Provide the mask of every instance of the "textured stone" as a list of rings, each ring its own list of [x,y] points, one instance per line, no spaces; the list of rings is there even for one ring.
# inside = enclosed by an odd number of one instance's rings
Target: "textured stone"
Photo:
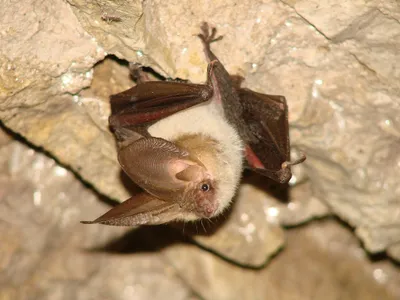
[[[85,187],[70,172],[56,164],[54,160],[36,152],[18,142],[11,141],[2,145],[0,150],[0,234],[2,238],[0,250],[0,299],[130,299],[134,297],[140,299],[165,299],[166,294],[172,299],[190,299],[191,291],[179,277],[177,273],[156,253],[138,253],[134,256],[114,255],[105,251],[103,245],[122,236],[127,232],[127,228],[102,226],[84,226],[78,222],[91,213],[99,214],[107,208],[92,191]]]
[[[287,246],[265,267],[258,269],[243,268],[228,262],[225,258],[208,252],[184,241],[182,235],[166,226],[148,227],[132,230],[127,228],[79,224],[79,220],[92,213],[96,215],[108,207],[67,170],[57,165],[55,161],[15,141],[10,140],[0,131],[0,232],[1,236],[0,259],[0,299],[74,299],[78,300],[95,299],[166,299],[208,299],[277,299],[281,300],[332,299],[394,300],[400,298],[400,270],[385,260],[371,262],[351,231],[332,220],[320,221],[287,231]],[[272,211],[264,216],[276,221],[276,214]],[[248,195],[250,186],[246,184],[241,192]],[[249,226],[237,226],[238,234],[244,234],[243,229]],[[244,236],[258,239],[250,231]],[[263,235],[263,239],[269,239],[268,235]],[[257,224],[258,214],[253,222]]]
[[[285,225],[293,225],[331,212],[352,226],[369,252],[386,252],[399,261],[400,229],[400,204],[398,183],[400,158],[398,152],[400,132],[399,124],[400,66],[400,10],[397,1],[318,1],[274,0],[227,3],[223,1],[85,1],[74,0],[45,2],[29,1],[0,4],[4,16],[0,21],[2,46],[0,50],[0,119],[6,126],[26,137],[31,143],[44,148],[76,172],[103,194],[121,201],[127,198],[129,193],[121,182],[114,141],[107,127],[109,111],[108,95],[130,87],[126,65],[122,61],[96,64],[109,54],[148,65],[161,74],[200,82],[205,79],[206,63],[200,42],[196,36],[201,22],[206,20],[215,25],[225,38],[212,47],[230,72],[245,76],[245,86],[261,92],[286,95],[290,109],[291,135],[294,157],[301,151],[308,155],[307,163],[295,168],[295,175],[291,183],[295,188],[291,191],[286,205],[270,200],[271,207],[278,209],[278,220]],[[238,226],[238,218],[233,217],[227,228]],[[119,21],[104,21],[104,15],[118,17]],[[217,251],[227,251],[220,244]],[[265,224],[256,230],[267,230]],[[269,190],[262,186],[258,190]]]
[[[233,206],[232,211],[226,216],[227,220],[224,220],[224,216],[220,217],[224,222],[215,232],[211,231],[209,235],[201,235],[195,236],[195,240],[203,246],[216,252],[225,258],[244,266],[259,267],[265,264],[269,258],[275,254],[284,245],[284,234],[283,230],[279,225],[276,214],[279,210],[271,205],[271,200],[267,200],[264,193],[248,184],[243,184],[240,188],[236,202]]]
[[[400,277],[399,269],[385,261],[373,263],[369,262],[365,252],[361,249],[357,240],[348,230],[343,228],[335,222],[330,221],[315,222],[301,228],[289,230],[287,234],[287,244],[283,252],[276,257],[264,268],[260,270],[242,269],[220,260],[216,260],[211,254],[204,252],[197,253],[197,249],[193,247],[181,248],[177,246],[170,247],[164,251],[169,261],[193,288],[200,295],[205,299],[267,299],[276,300],[340,299],[346,300],[361,299],[365,300],[386,299],[398,299],[400,291],[399,287]]]

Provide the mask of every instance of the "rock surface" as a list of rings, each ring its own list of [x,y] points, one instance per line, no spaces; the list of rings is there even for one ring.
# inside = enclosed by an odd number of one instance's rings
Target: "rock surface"
[[[54,155],[61,162],[77,172],[100,192],[114,199],[124,200],[129,194],[120,180],[120,169],[116,160],[114,140],[107,128],[107,119],[109,112],[108,95],[130,87],[127,68],[115,60],[97,64],[108,54],[149,65],[160,74],[201,82],[205,77],[206,64],[200,43],[195,36],[202,21],[206,20],[215,25],[224,39],[212,47],[229,71],[246,77],[245,85],[260,92],[286,95],[290,109],[291,135],[294,156],[299,149],[307,154],[308,160],[302,167],[298,166],[291,184],[298,184],[289,194],[289,203],[285,206],[265,195],[260,197],[277,209],[278,221],[291,226],[328,213],[328,209],[353,227],[369,252],[386,252],[395,259],[400,260],[400,192],[397,181],[400,171],[399,141],[400,135],[399,105],[400,85],[400,9],[397,1],[337,1],[255,0],[227,5],[225,1],[102,1],[56,0],[48,3],[29,0],[22,2],[0,3],[3,17],[0,21],[0,119],[6,126]],[[107,21],[107,16],[117,17],[119,21]],[[262,211],[255,219],[263,219]],[[245,198],[251,198],[251,191]]]
[[[186,241],[180,232],[166,226],[152,227],[142,227],[136,231],[126,228],[79,224],[89,214],[100,214],[107,206],[67,170],[57,165],[55,161],[7,137],[0,132],[0,234],[2,238],[0,250],[0,299],[49,299],[53,300],[64,299],[139,299],[144,300],[193,299],[273,299],[285,300],[294,299],[392,300],[400,298],[400,270],[385,260],[371,262],[352,233],[336,222],[331,220],[314,222],[309,225],[287,231],[287,246],[266,267],[258,269],[242,268],[225,260]]]

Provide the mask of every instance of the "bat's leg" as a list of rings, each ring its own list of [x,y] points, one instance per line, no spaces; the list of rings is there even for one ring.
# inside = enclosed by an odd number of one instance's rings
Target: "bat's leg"
[[[143,67],[138,63],[129,63],[129,66],[130,74],[133,80],[138,84],[145,83],[143,82],[151,81],[149,77],[146,72],[143,71]]]
[[[131,63],[133,62],[129,63],[129,69],[131,78],[137,83],[135,84],[140,84],[146,82],[153,81],[155,80],[150,78],[147,72],[143,71],[143,67],[141,64],[137,63]],[[168,82],[186,83],[190,83],[189,80],[181,79],[166,78],[165,81]]]
[[[210,45],[213,42],[221,40],[224,36],[220,36],[216,37],[216,35],[217,31],[215,27],[212,27],[210,33],[210,28],[207,22],[205,22],[200,26],[202,33],[198,34],[198,36],[201,40],[204,46],[204,49],[207,57],[210,62],[214,60],[218,60],[218,59],[211,50]]]

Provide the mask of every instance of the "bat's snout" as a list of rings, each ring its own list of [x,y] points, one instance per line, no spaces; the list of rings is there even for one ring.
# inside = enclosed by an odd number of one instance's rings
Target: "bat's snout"
[[[216,211],[217,212],[219,207],[219,203],[216,201],[208,201],[207,199],[201,198],[196,201],[196,203],[197,209],[196,209],[199,216],[207,218],[210,218],[216,215]]]
[[[215,184],[210,180],[206,180],[195,186],[187,196],[187,201],[192,201],[192,208],[194,213],[200,218],[210,218],[215,216],[218,212],[219,207],[219,203],[217,200],[216,195]]]

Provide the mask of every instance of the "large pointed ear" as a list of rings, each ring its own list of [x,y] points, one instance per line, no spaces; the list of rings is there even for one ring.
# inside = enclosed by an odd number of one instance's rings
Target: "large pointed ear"
[[[188,182],[197,178],[202,175],[202,169],[197,161],[192,160],[187,151],[168,141],[160,138],[155,138],[143,138],[125,147],[118,150],[118,156],[120,164],[127,175],[138,185],[151,194],[164,200],[174,201],[179,200],[179,193],[184,191],[187,187]],[[193,171],[185,176],[176,176],[181,173],[187,169]]]
[[[93,221],[80,221],[84,224],[99,224],[119,226],[155,225],[165,223],[177,218],[181,213],[179,205],[175,202],[165,202],[145,192],[143,192],[132,197],[108,211],[103,215]]]

